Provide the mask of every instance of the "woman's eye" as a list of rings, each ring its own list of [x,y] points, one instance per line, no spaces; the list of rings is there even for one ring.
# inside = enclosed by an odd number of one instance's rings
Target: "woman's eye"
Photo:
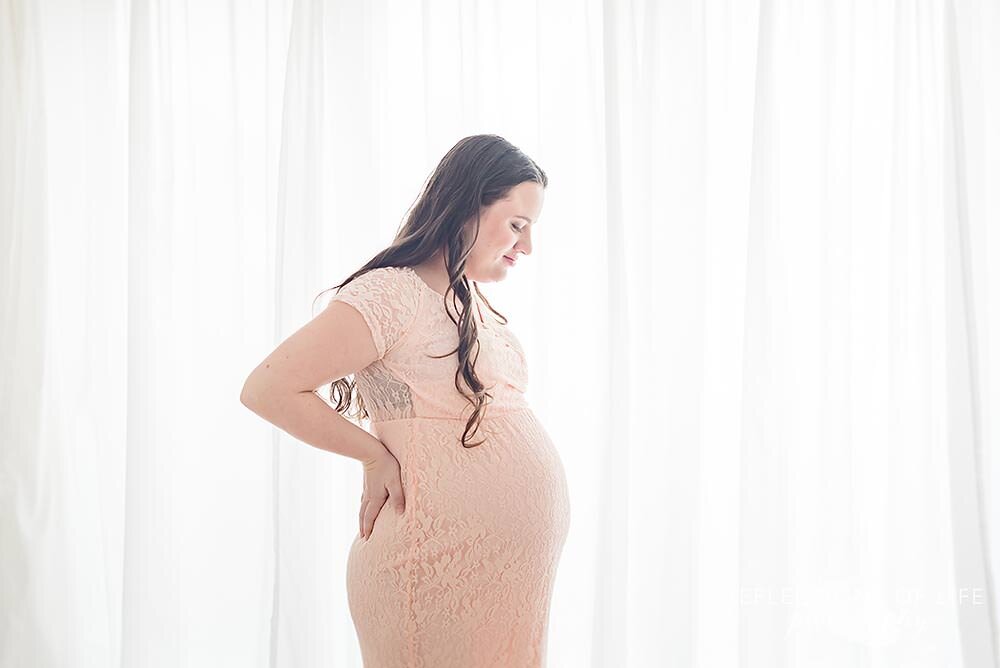
[[[512,225],[511,225],[513,228],[514,229],[519,232],[522,231],[522,227],[519,227],[513,224]]]

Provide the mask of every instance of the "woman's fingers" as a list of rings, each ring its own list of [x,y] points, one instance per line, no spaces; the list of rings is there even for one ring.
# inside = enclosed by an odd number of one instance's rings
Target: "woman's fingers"
[[[366,511],[364,537],[366,540],[370,537],[374,523],[379,513],[382,504],[375,502],[377,503],[369,503],[366,507]]]
[[[398,478],[391,483],[390,496],[391,500],[394,501],[396,509],[401,513],[405,510],[405,503],[401,483]]]
[[[371,535],[375,521],[386,503],[390,503],[395,511],[402,515],[405,511],[405,501],[399,466],[395,459],[390,457],[373,461],[370,465],[366,462],[361,508],[359,512],[359,529],[361,537],[367,540]],[[372,489],[379,489],[379,493],[373,494],[366,493]]]
[[[385,489],[383,489],[383,494],[375,498],[370,498],[366,503],[364,510],[364,519],[362,536],[366,539],[370,536],[375,521],[388,496]]]
[[[364,537],[364,517],[365,507],[368,501],[363,499],[361,505],[359,512],[359,532],[362,537]]]

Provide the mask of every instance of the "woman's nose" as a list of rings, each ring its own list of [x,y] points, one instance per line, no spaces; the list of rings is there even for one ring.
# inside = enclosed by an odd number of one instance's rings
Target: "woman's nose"
[[[530,255],[532,248],[530,237],[530,232],[529,234],[523,235],[515,246],[515,253],[518,249],[522,250],[525,255]]]

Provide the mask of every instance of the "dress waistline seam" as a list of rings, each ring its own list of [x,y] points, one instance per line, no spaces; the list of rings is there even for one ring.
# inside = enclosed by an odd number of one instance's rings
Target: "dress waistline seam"
[[[409,417],[386,419],[388,420],[374,420],[370,421],[370,425],[381,425],[400,422],[419,420],[450,420],[464,423],[468,421],[469,417],[439,416],[407,416]],[[507,409],[498,412],[487,408],[483,417],[483,421],[524,412],[532,410],[529,406],[519,408]]]

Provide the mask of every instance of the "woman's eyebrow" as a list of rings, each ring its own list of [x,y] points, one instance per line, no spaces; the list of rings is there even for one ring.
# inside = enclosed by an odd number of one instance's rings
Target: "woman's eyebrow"
[[[513,216],[516,218],[520,218],[526,221],[530,224],[531,224],[535,223],[531,219],[524,216],[518,215]]]

